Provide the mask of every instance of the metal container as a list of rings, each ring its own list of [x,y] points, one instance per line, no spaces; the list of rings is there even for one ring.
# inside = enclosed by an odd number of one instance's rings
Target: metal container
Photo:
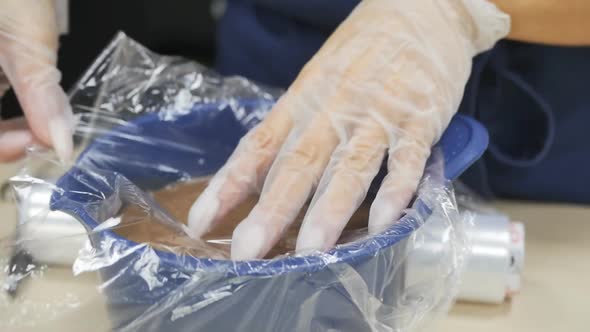
[[[522,223],[510,221],[509,217],[500,213],[491,213],[467,212],[463,217],[471,219],[471,226],[466,228],[466,238],[470,249],[461,278],[462,282],[458,290],[457,299],[463,301],[499,304],[519,291],[521,275],[524,262],[524,241],[525,231]],[[413,281],[431,277],[437,274],[437,267],[432,264],[441,248],[437,248],[444,240],[445,232],[443,232],[445,226],[441,220],[432,220],[425,227],[428,231],[424,239],[425,244],[411,254],[407,266],[407,279]]]
[[[49,205],[53,190],[53,186],[50,181],[46,183],[34,183],[18,193],[17,207],[18,211],[18,223],[16,243],[20,249],[29,253],[37,264],[62,265],[73,265],[79,251],[84,245],[88,239],[86,230],[79,221],[70,215],[59,211],[51,211]]]

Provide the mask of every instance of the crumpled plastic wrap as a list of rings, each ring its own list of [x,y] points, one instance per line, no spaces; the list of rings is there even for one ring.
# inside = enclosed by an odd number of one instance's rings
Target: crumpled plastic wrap
[[[70,165],[60,164],[52,152],[33,147],[21,172],[10,180],[20,211],[15,234],[1,234],[4,294],[0,295],[0,330],[18,330],[153,331],[413,331],[427,326],[435,317],[445,314],[456,291],[468,244],[464,235],[468,222],[458,211],[450,181],[445,179],[442,152],[435,150],[414,201],[399,221],[383,233],[369,237],[362,210],[337,247],[327,252],[294,255],[287,231],[276,256],[261,260],[238,262],[226,260],[232,235],[209,236],[200,241],[187,238],[181,211],[167,209],[154,192],[210,176],[222,166],[242,136],[264,118],[281,91],[258,85],[240,77],[223,77],[187,59],[157,55],[120,33],[86,72],[70,95],[78,121],[75,137],[79,157]],[[150,238],[149,242],[130,241],[138,229],[157,228],[177,237]],[[406,274],[407,262],[428,251],[428,273]],[[44,282],[43,293],[30,293],[27,289]]]

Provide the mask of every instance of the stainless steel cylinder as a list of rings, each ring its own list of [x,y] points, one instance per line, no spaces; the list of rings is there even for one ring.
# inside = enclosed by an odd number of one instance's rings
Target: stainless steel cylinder
[[[478,213],[470,212],[463,216],[471,220],[465,230],[466,238],[469,249],[461,277],[461,283],[458,290],[457,299],[463,301],[490,303],[500,303],[519,291],[521,274],[524,261],[524,226],[520,223],[510,221],[508,216],[498,213]],[[445,251],[452,246],[453,239],[449,238],[448,225],[444,220],[433,219],[428,221],[424,226],[425,230],[421,238],[408,258],[408,262],[406,266],[406,279],[408,283],[415,283],[426,278],[445,278],[444,264],[453,264],[453,262],[440,262],[446,258]]]
[[[16,242],[20,248],[26,250],[33,258],[35,262],[43,264],[72,265],[80,250],[88,239],[85,228],[74,218],[62,212],[50,210],[49,205],[53,187],[47,183],[38,184],[32,184],[18,193],[17,207],[18,211],[18,226]]]

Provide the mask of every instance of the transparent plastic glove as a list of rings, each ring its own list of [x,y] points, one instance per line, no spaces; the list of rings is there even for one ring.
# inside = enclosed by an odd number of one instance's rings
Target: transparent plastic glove
[[[22,156],[25,146],[35,141],[54,147],[61,160],[69,160],[72,152],[72,136],[73,120],[71,108],[66,95],[59,84],[61,75],[56,67],[58,36],[54,4],[53,0],[0,0],[0,96],[4,94],[10,86],[14,89],[27,121],[22,118],[0,122],[0,161],[14,160]]]
[[[371,232],[378,232],[396,221],[415,193],[433,144],[438,140],[458,108],[471,68],[472,56],[490,47],[509,31],[509,17],[484,0],[370,0],[361,2],[305,67],[265,120],[243,138],[233,154],[192,207],[189,216],[189,228],[195,237],[203,235],[222,219],[224,214],[250,194],[262,190],[259,202],[233,232],[232,258],[238,260],[264,257],[292,222],[309,197],[313,196],[298,237],[297,251],[326,250],[334,245],[349,219],[364,199],[370,184],[387,154],[388,173],[370,209],[369,228]]]

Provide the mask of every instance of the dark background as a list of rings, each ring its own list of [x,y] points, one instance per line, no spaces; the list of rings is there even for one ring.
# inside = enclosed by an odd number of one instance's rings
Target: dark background
[[[105,0],[97,1],[71,0],[69,11],[69,34],[60,37],[60,47],[58,57],[58,67],[62,73],[62,85],[67,92],[94,59],[115,35],[117,31],[123,31],[132,38],[158,53],[181,55],[209,65],[213,62],[214,50],[215,22],[211,14],[211,0],[176,0],[172,1],[152,0]],[[13,92],[9,91],[2,100],[1,113],[4,119],[20,115],[21,111]]]

